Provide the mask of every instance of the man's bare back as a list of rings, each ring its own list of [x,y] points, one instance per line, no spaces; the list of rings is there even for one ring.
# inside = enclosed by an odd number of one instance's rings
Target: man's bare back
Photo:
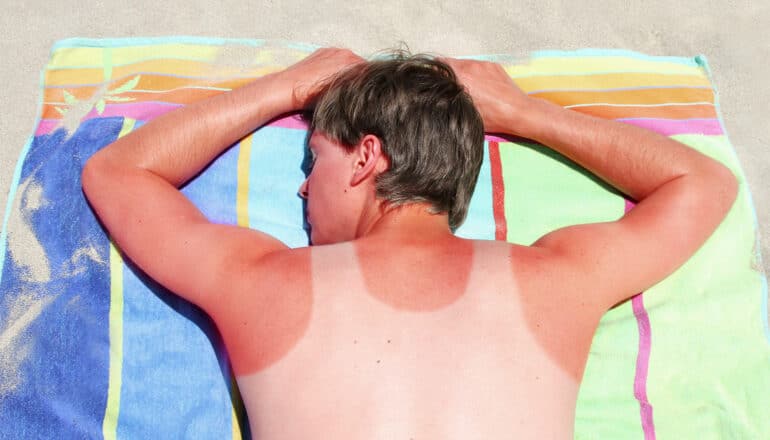
[[[381,439],[504,438],[514,433],[522,438],[571,438],[578,389],[592,337],[602,311],[581,306],[581,293],[558,285],[542,249],[491,241],[451,239],[430,246],[367,240],[288,251],[263,263],[254,277],[255,285],[230,298],[220,323],[256,439],[353,438]]]
[[[324,438],[571,438],[578,389],[594,331],[603,311],[664,279],[696,252],[724,218],[735,199],[738,183],[730,170],[718,162],[664,136],[637,127],[585,115],[522,93],[499,64],[445,58],[447,65],[420,58],[365,62],[347,49],[321,49],[284,71],[258,78],[245,86],[163,115],[96,153],[83,168],[82,181],[87,197],[118,246],[153,279],[210,313],[222,332],[246,406],[254,436],[261,439]],[[463,221],[481,162],[484,131],[526,137],[556,150],[639,202],[618,221],[568,226],[546,234],[530,246],[459,239],[450,232]],[[328,112],[312,119],[349,136],[345,144],[326,129],[315,130],[308,141],[315,165],[298,192],[305,198],[313,248],[291,249],[270,235],[243,227],[211,223],[178,189],[229,146],[276,116],[315,105],[307,87],[344,66],[356,66],[331,82],[332,89],[314,109]],[[388,95],[407,85],[403,96]],[[347,116],[366,114],[353,124]],[[390,135],[376,135],[387,127]]]

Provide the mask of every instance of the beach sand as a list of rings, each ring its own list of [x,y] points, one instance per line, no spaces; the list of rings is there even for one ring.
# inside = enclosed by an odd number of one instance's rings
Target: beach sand
[[[0,120],[0,207],[5,212],[10,184],[19,155],[34,128],[41,94],[39,88],[40,73],[48,59],[51,46],[57,40],[74,37],[103,38],[184,35],[215,37],[279,39],[347,47],[364,56],[404,41],[413,52],[435,52],[450,56],[503,53],[525,58],[531,51],[545,49],[571,50],[588,47],[629,49],[653,55],[684,56],[706,55],[714,75],[713,80],[719,92],[721,110],[726,128],[749,182],[758,217],[765,273],[770,267],[770,140],[765,113],[770,109],[770,82],[764,74],[765,63],[770,59],[770,42],[765,31],[770,25],[770,3],[745,1],[630,2],[617,1],[609,6],[590,1],[511,1],[495,0],[481,2],[439,1],[344,2],[339,0],[246,2],[240,1],[201,2],[185,0],[114,2],[107,1],[47,2],[32,0],[6,5],[0,19],[1,78],[6,90],[2,99],[4,112]],[[13,246],[34,250],[34,238],[21,234]],[[47,271],[46,262],[31,260],[33,274]]]

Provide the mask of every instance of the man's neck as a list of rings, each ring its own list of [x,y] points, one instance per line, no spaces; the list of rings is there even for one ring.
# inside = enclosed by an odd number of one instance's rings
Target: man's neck
[[[455,238],[448,225],[448,214],[433,214],[428,211],[429,205],[424,203],[413,203],[385,209],[376,209],[371,215],[364,219],[357,235],[358,239],[386,239],[391,242],[395,241],[410,242],[432,242]]]

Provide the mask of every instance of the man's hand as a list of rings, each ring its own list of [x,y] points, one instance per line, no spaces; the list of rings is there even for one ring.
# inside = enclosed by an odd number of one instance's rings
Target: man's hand
[[[321,48],[299,62],[280,72],[281,78],[287,80],[293,89],[292,110],[299,110],[307,108],[310,104],[321,82],[340,71],[366,60],[347,49],[333,48]]]
[[[450,65],[471,96],[475,105],[481,114],[486,132],[509,133],[520,136],[526,136],[522,133],[517,131],[517,116],[524,112],[531,103],[532,98],[528,97],[511,79],[502,67],[497,63],[473,60],[463,60],[451,58],[440,58],[438,59]]]

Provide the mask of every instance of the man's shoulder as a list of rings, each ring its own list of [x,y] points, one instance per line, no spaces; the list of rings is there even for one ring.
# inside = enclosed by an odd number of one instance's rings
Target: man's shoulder
[[[248,270],[252,279],[247,284],[252,287],[266,283],[273,283],[276,277],[283,279],[285,283],[292,284],[309,276],[314,271],[321,273],[332,270],[336,272],[343,271],[352,265],[358,266],[376,255],[375,261],[391,261],[414,253],[395,246],[368,246],[363,252],[360,240],[346,242],[286,249],[270,253],[251,264]],[[449,259],[467,250],[472,264],[506,271],[510,270],[521,276],[532,275],[533,278],[554,278],[550,284],[556,283],[556,274],[568,268],[561,268],[561,262],[546,249],[496,240],[461,239],[456,249],[445,254]]]
[[[474,258],[476,262],[475,267],[487,268],[490,279],[494,279],[494,271],[508,271],[516,282],[518,292],[525,296],[542,296],[569,302],[573,300],[572,292],[576,289],[582,290],[584,286],[577,285],[575,273],[580,269],[548,248],[498,241],[474,240]]]
[[[207,310],[220,325],[226,325],[235,316],[245,315],[252,319],[256,313],[264,313],[266,304],[276,305],[276,299],[280,298],[284,301],[290,298],[308,298],[311,294],[311,283],[312,275],[310,253],[310,248],[304,247],[279,250],[266,254],[255,260],[238,263],[240,266],[226,286],[226,293],[214,304]]]
[[[470,240],[474,246],[474,253],[476,258],[487,259],[504,259],[517,267],[534,265],[535,266],[548,266],[551,262],[551,255],[545,249],[499,240]]]
[[[498,240],[487,240],[460,238],[460,244],[473,249],[474,258],[491,259],[504,258],[510,260],[515,260],[521,263],[544,264],[552,264],[553,256],[548,249],[524,245]],[[253,263],[254,268],[267,268],[272,269],[278,267],[288,270],[292,269],[291,264],[298,264],[309,263],[313,255],[320,257],[327,257],[335,254],[352,253],[362,241],[361,239],[339,243],[299,247],[276,251],[266,255]],[[385,255],[397,255],[402,251],[396,246],[378,246],[372,251]]]
[[[310,253],[313,247],[311,246],[303,246],[301,247],[290,248],[278,250],[267,254],[255,262],[255,266],[262,266],[274,264],[279,264],[286,261],[305,258],[309,258]]]
[[[292,277],[301,275],[310,272],[312,247],[298,247],[275,251],[265,255],[249,264],[248,272],[253,274],[257,280],[262,279],[268,276],[284,274],[285,276]]]

